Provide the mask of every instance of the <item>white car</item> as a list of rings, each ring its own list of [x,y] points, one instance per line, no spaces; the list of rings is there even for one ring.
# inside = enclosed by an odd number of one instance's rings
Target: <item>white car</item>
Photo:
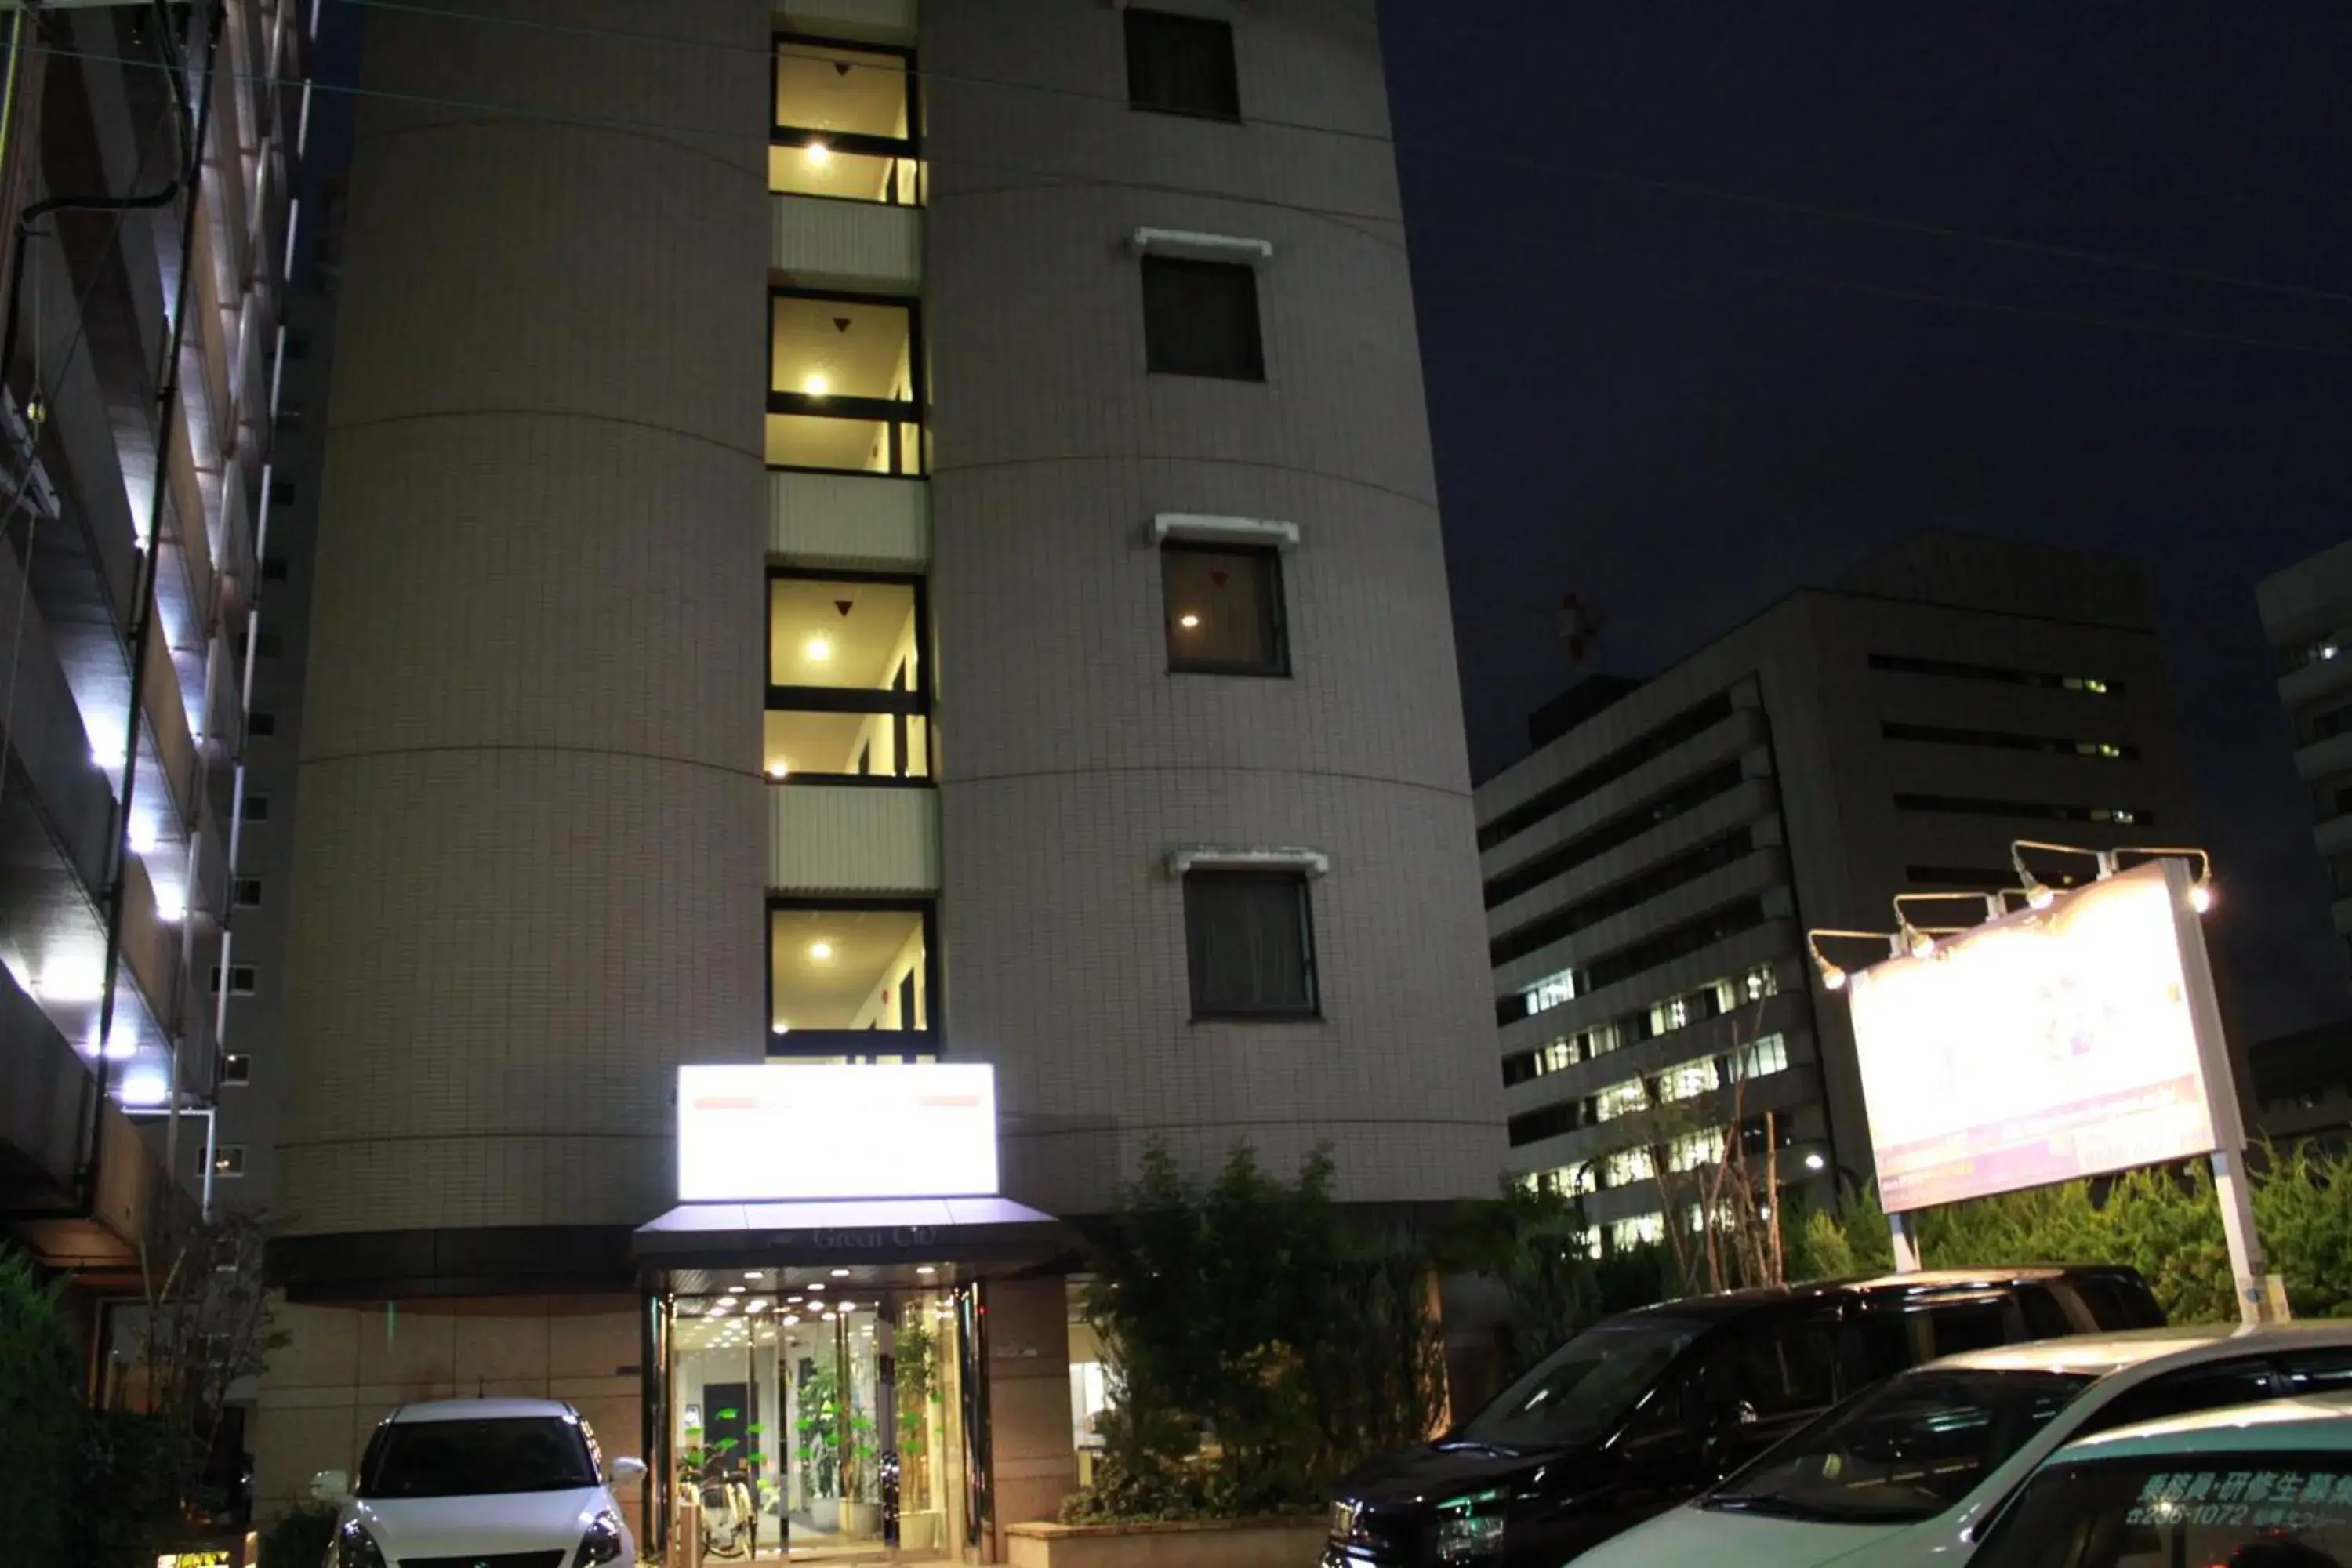
[[[635,1542],[613,1489],[642,1481],[647,1468],[637,1458],[620,1458],[604,1465],[593,1433],[575,1409],[562,1402],[534,1399],[472,1399],[403,1405],[379,1424],[367,1447],[356,1479],[338,1470],[322,1472],[312,1479],[312,1494],[339,1507],[336,1534],[324,1568],[587,1568],[614,1563],[635,1568]]]
[[[2209,1409],[2352,1386],[2352,1321],[2251,1327],[2190,1327],[2044,1341],[1950,1356],[1893,1376],[1833,1409],[1706,1493],[1574,1559],[1578,1568],[1950,1568],[1969,1559],[1987,1518],[2059,1445],[2097,1431]]]
[[[2352,1395],[2334,1394],[2221,1409],[2178,1419],[2129,1426],[2072,1443],[2058,1450],[1987,1524],[1971,1568],[2170,1568],[2171,1563],[2230,1564],[2236,1568],[2337,1568],[2352,1561]]]

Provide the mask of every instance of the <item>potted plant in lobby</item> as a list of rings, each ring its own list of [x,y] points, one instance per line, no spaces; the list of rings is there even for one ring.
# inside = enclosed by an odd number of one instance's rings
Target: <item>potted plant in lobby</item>
[[[817,1531],[830,1534],[841,1531],[841,1495],[838,1470],[838,1424],[840,1417],[836,1376],[830,1366],[818,1366],[800,1385],[797,1427],[802,1474],[807,1479],[809,1520]]]
[[[929,1447],[931,1406],[938,1399],[932,1385],[932,1366],[936,1342],[920,1302],[910,1303],[895,1338],[896,1397],[901,1472],[899,1545],[908,1551],[936,1550],[942,1539],[944,1520],[932,1491]]]
[[[842,1533],[854,1537],[875,1537],[880,1535],[881,1511],[876,1484],[879,1449],[875,1421],[853,1405],[846,1413],[848,1436],[847,1459],[843,1477],[840,1521]]]

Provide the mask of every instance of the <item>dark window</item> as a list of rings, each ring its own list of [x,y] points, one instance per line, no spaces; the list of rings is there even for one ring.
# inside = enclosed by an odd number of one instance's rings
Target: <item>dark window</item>
[[[282,401],[277,412],[277,423],[280,428],[288,430],[299,429],[304,422],[304,409],[300,404],[290,401]]]
[[[1963,890],[1990,893],[2017,890],[2021,880],[2015,868],[1977,868],[1923,865],[1909,865],[1905,871],[1907,885],[1924,890]],[[2079,885],[2084,879],[2076,873],[2053,870],[2037,871],[2037,879],[2053,888],[2065,889]]]
[[[1490,961],[1496,965],[1537,951],[1568,935],[1658,898],[1664,893],[1742,860],[1753,851],[1751,830],[1742,828],[1662,863],[1604,889],[1585,900],[1510,931],[1490,943]]]
[[[1569,1132],[1585,1124],[1582,1100],[1571,1100],[1549,1106],[1511,1117],[1507,1124],[1509,1146],[1517,1147]]]
[[[228,1054],[224,1058],[221,1079],[224,1085],[247,1085],[251,1079],[251,1057],[240,1054]]]
[[[1958,1300],[1926,1301],[1905,1300],[1868,1303],[1854,1321],[1868,1376],[1878,1377],[1899,1372],[1941,1356],[2002,1345],[2018,1337],[2011,1329],[2006,1300],[1980,1296]]]
[[[2018,1287],[2017,1297],[2028,1336],[2034,1339],[2064,1337],[2077,1331],[2063,1304],[2053,1291],[2042,1286],[2028,1284]]]
[[[1170,669],[1180,672],[1281,675],[1289,674],[1279,552],[1270,547],[1210,545],[1171,542],[1162,548],[1163,597]]]
[[[2105,696],[2121,696],[2125,689],[2123,682],[2095,677],[2072,675],[1970,662],[1902,656],[1871,655],[1869,668],[1884,671],[1983,681]]]
[[[307,361],[310,343],[306,335],[289,333],[284,340],[284,358],[292,361]]]
[[[273,631],[261,631],[255,639],[255,645],[260,658],[274,658],[283,656],[283,638],[280,633]]]
[[[2340,1394],[2352,1388],[2352,1350],[2342,1348],[2319,1348],[2290,1353],[2278,1358],[2278,1369],[2287,1383],[2288,1392],[2295,1396]]]
[[[259,795],[247,795],[243,798],[241,814],[243,820],[252,823],[267,822],[269,818],[270,811],[268,796]]]
[[[228,972],[228,988],[231,994],[247,995],[255,994],[257,989],[257,974],[253,965],[232,965]],[[212,971],[212,989],[215,994],[221,990],[222,971],[216,964]]]
[[[296,494],[295,482],[289,479],[277,479],[272,482],[269,491],[269,499],[272,505],[281,507],[293,505]]]
[[[1882,735],[1890,740],[2116,760],[2135,760],[2139,754],[2138,748],[2132,744],[1887,721],[1882,723]]]
[[[1478,829],[1478,847],[1491,848],[1521,831],[1554,815],[1575,801],[1732,717],[1733,704],[1727,692],[1712,697],[1678,714],[1521,804],[1500,814]]]
[[[1307,881],[1301,872],[1195,871],[1184,876],[1184,898],[1192,1015],[1197,1018],[1297,1018],[1317,1016],[1318,1002]]]
[[[239,878],[233,882],[233,901],[236,907],[257,907],[263,902],[263,883],[260,878]]]
[[[1245,265],[1148,256],[1141,261],[1148,369],[1154,373],[1261,382],[1265,379],[1255,269]]]
[[[1561,1100],[1559,1105],[1545,1105],[1542,1110],[1531,1110],[1510,1119],[1510,1147],[1517,1148],[1528,1142],[1543,1142],[1544,1138],[1559,1138],[1560,1133],[1571,1133],[1585,1123],[1585,1102],[1581,1100]]]
[[[2135,1277],[2119,1275],[2076,1276],[2066,1282],[2089,1311],[2096,1327],[2105,1332],[2165,1326],[2165,1316],[2146,1284]]]
[[[2022,801],[1906,793],[1897,793],[1893,800],[1898,810],[2124,826],[2154,826],[2156,820],[2151,811],[2137,807]]]
[[[2006,1302],[2000,1300],[1980,1300],[1943,1304],[1929,1308],[1924,1315],[1930,1326],[1933,1356],[1941,1357],[1969,1351],[1998,1347],[2011,1341]]]
[[[249,713],[247,720],[247,731],[249,736],[263,738],[273,737],[276,732],[275,714],[267,710],[256,710]]]
[[[265,581],[285,581],[289,574],[289,567],[286,559],[281,556],[267,556],[262,563],[261,575]]]
[[[1223,20],[1129,8],[1124,14],[1129,97],[1133,108],[1231,121],[1241,119],[1233,28]]]
[[[1766,1420],[1824,1407],[1834,1400],[1837,1360],[1837,1324],[1831,1314],[1754,1327],[1737,1327],[1709,1348],[1703,1359],[1702,1380],[1712,1409],[1735,1411],[1738,1420]]]
[[[378,1426],[362,1458],[356,1495],[369,1499],[467,1497],[575,1489],[598,1485],[597,1466],[578,1425],[552,1416],[506,1416],[484,1418],[387,1422]]]
[[[2279,1393],[2267,1362],[2253,1357],[2244,1359],[2195,1367],[2166,1374],[2119,1395],[2086,1420],[2075,1436],[2080,1436],[2147,1421],[2155,1421],[2210,1408],[2266,1401]]]
[[[1614,848],[1630,842],[1668,820],[1739,786],[1745,774],[1737,760],[1722,764],[1659,795],[1486,883],[1485,904],[1492,909]]]
[[[1706,1499],[1702,1506],[1730,1510],[1752,1510],[1769,1517],[1852,1524],[1895,1524],[1923,1521],[1948,1510],[2032,1438],[2092,1381],[2084,1375],[1997,1370],[1922,1370],[1883,1382],[1791,1439]]]

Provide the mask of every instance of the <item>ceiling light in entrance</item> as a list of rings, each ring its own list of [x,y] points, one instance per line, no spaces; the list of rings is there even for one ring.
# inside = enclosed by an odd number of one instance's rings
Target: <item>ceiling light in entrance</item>
[[[936,1273],[935,1266],[923,1265],[917,1267],[916,1272],[922,1276],[930,1276]]]
[[[835,1279],[847,1278],[851,1271],[845,1268],[835,1268],[830,1270],[831,1276]]]
[[[810,1292],[822,1292],[827,1288],[824,1283],[820,1282],[810,1283],[806,1288]]]

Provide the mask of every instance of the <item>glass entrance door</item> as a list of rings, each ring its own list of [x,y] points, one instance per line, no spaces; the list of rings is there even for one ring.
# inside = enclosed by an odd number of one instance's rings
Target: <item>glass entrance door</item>
[[[771,1270],[719,1294],[679,1298],[674,1308],[669,1394],[681,1501],[693,1500],[705,1559],[729,1563],[881,1560],[896,1547],[898,1561],[962,1559],[967,1501],[956,1291],[944,1289],[885,1289],[824,1280],[794,1285],[793,1271]]]

